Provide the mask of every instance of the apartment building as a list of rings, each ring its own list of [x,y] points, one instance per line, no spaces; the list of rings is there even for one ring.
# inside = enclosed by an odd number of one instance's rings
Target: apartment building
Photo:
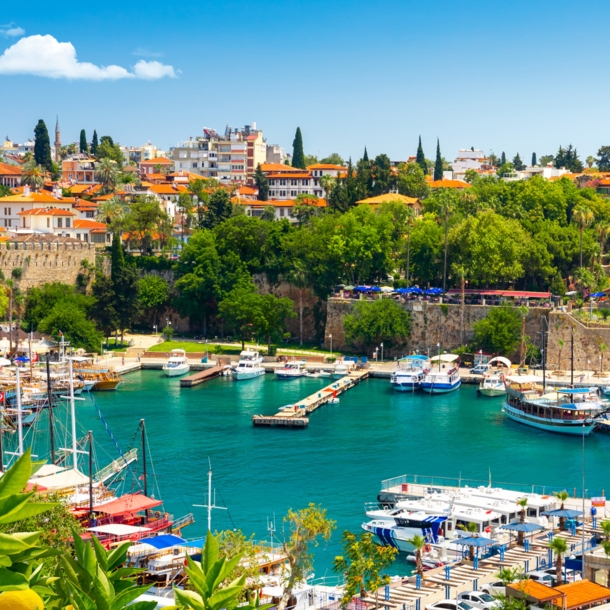
[[[148,161],[160,157],[165,157],[167,153],[149,142],[139,147],[129,147],[121,146],[120,148],[127,164],[137,165],[143,161]]]
[[[14,165],[4,163],[0,162],[0,185],[6,186],[11,188],[15,188],[21,184],[22,170]]]
[[[269,180],[269,199],[290,200],[301,194],[305,194],[323,197],[324,190],[320,183],[320,179],[326,174],[334,178],[345,173],[346,167],[328,164],[317,164],[310,166],[305,170],[285,165],[267,163],[260,166]]]
[[[61,164],[62,176],[63,181],[72,184],[91,184],[95,182],[95,160],[90,158],[86,155],[78,154],[80,155],[74,155],[63,160]]]

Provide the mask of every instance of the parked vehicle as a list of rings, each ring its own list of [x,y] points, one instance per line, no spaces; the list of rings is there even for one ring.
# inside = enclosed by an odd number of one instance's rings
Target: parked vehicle
[[[481,587],[481,591],[495,597],[500,596],[504,596],[506,593],[506,588],[502,580],[498,580],[493,582],[485,584]]]
[[[430,604],[426,606],[425,610],[474,610],[474,607],[468,603],[461,601],[451,600],[447,599]]]
[[[463,601],[480,610],[491,610],[499,606],[500,602],[488,593],[480,591],[469,591],[460,593],[457,597],[458,601]]]

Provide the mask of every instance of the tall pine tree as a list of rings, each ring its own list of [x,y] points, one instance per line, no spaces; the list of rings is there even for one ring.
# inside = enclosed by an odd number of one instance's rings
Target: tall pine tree
[[[515,157],[513,159],[513,165],[515,170],[517,171],[521,171],[526,168],[525,167],[520,157],[519,153],[517,153]]]
[[[440,143],[437,137],[437,147],[435,165],[434,170],[434,174],[433,176],[435,181],[443,179],[443,166],[441,154],[440,149]]]
[[[91,148],[91,154],[93,155],[97,155],[99,142],[98,144],[98,138],[96,130],[94,130],[92,139]]]
[[[363,161],[368,162],[369,160],[368,154],[366,146],[365,145],[364,153],[362,159]]]
[[[419,142],[417,150],[416,158],[416,162],[422,169],[424,173],[427,174],[427,164],[424,153],[421,141],[421,136],[419,136]]]
[[[80,133],[80,142],[79,146],[80,152],[86,154],[88,151],[88,147],[85,129],[82,129]]]
[[[260,164],[258,164],[255,174],[254,179],[256,185],[258,189],[258,200],[263,201],[267,201],[269,197],[269,181],[263,172]]]
[[[34,154],[34,158],[37,165],[41,166],[49,171],[53,171],[53,166],[51,154],[50,140],[47,128],[45,122],[41,119],[40,119],[34,130],[35,137]]]
[[[506,157],[505,152],[502,152],[501,156],[500,163],[501,166],[506,164]]]
[[[135,266],[128,264],[125,260],[119,232],[114,233],[111,251],[111,278],[112,288],[115,294],[114,309],[116,313],[116,329],[121,331],[121,343],[123,339],[123,331],[129,328],[133,320],[137,316],[138,310],[138,277]]]
[[[536,166],[537,164],[537,156],[535,152],[533,154],[532,152],[532,157],[531,164],[532,166]]]
[[[297,168],[306,169],[305,157],[304,152],[302,134],[299,126],[297,128],[295,136],[293,143],[293,151],[292,166]]]

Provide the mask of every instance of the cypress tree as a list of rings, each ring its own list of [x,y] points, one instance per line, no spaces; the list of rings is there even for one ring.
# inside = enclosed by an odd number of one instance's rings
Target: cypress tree
[[[80,153],[86,153],[88,152],[88,148],[85,129],[82,129],[80,133],[80,143],[79,147],[80,149]]]
[[[505,165],[506,163],[506,157],[505,152],[502,152],[501,156],[500,165]]]
[[[41,166],[51,172],[53,168],[49,135],[46,125],[42,119],[40,119],[34,130],[35,137],[34,156],[36,164]]]
[[[440,143],[437,137],[437,147],[435,164],[434,171],[434,180],[443,180],[443,167],[440,149]]]
[[[362,159],[363,161],[368,162],[369,160],[368,154],[366,146],[365,145],[364,153]]]
[[[255,183],[258,189],[258,200],[263,201],[267,201],[269,196],[269,181],[265,175],[262,171],[260,163],[258,165],[254,177]]]
[[[116,231],[113,236],[111,251],[111,278],[113,282],[117,282],[118,279],[125,267],[125,262],[123,248],[121,242],[120,232]]]
[[[515,170],[520,171],[524,169],[525,167],[520,157],[519,153],[517,153],[515,157],[513,159],[513,165]]]
[[[419,136],[419,141],[416,158],[416,162],[422,169],[425,175],[427,173],[427,164],[422,146],[421,140],[421,136]]]
[[[537,164],[537,156],[535,152],[533,153],[532,154],[532,159],[531,164],[532,166],[536,166]]]
[[[93,155],[97,155],[98,145],[98,138],[96,130],[94,130],[92,139],[91,150],[91,154]]]
[[[302,134],[299,126],[297,128],[295,136],[293,143],[293,151],[292,166],[296,168],[306,169],[305,157],[304,152]]]

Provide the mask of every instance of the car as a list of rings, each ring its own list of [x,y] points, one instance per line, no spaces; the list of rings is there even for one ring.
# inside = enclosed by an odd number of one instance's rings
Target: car
[[[506,589],[505,585],[502,580],[498,580],[493,582],[485,584],[481,586],[481,591],[486,593],[492,596],[502,596],[506,594]]]
[[[582,575],[578,572],[572,570],[568,570],[563,575],[563,580],[566,582],[574,582],[582,580]],[[550,568],[543,571],[551,575],[553,579],[553,583],[556,583],[556,568]]]
[[[500,605],[499,601],[486,592],[480,591],[469,591],[460,593],[457,597],[458,601],[463,601],[480,610],[492,610]]]
[[[528,578],[541,583],[552,587],[553,585],[554,576],[545,571],[533,571],[526,574]]]
[[[486,373],[491,369],[490,365],[486,364],[478,364],[478,365],[471,369],[470,369],[469,373],[472,374],[477,374],[482,375]]]
[[[474,610],[474,607],[467,603],[463,601],[459,601],[447,599],[445,600],[433,603],[426,606],[425,610]]]

